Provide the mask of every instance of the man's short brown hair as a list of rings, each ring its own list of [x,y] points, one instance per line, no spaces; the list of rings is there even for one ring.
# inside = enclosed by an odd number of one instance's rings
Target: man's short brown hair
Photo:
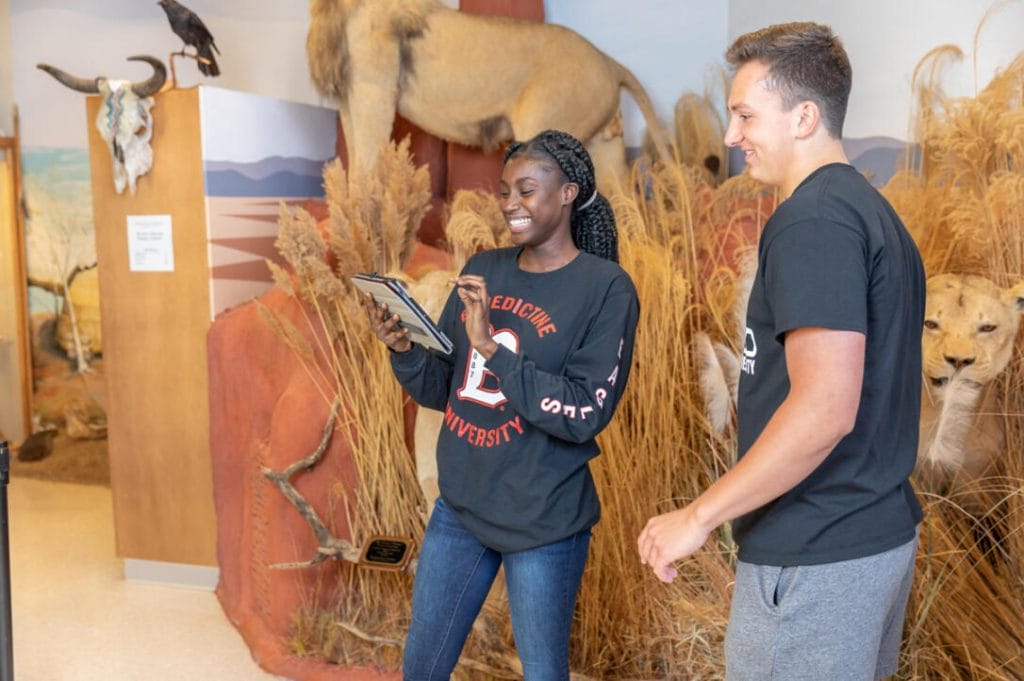
[[[768,87],[780,94],[784,106],[789,110],[802,101],[812,101],[820,108],[827,132],[836,139],[841,138],[852,81],[852,69],[843,45],[828,26],[809,22],[796,22],[774,25],[739,36],[726,53],[726,60],[736,69],[749,62],[758,61],[768,66]]]

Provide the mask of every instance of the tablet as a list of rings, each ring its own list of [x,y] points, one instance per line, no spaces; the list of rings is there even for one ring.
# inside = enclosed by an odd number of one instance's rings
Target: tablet
[[[412,340],[432,349],[438,350],[449,355],[453,348],[452,342],[433,322],[429,316],[407,291],[399,280],[374,274],[356,274],[351,277],[352,283],[363,292],[371,294],[378,304],[387,304],[389,312],[399,315],[401,327],[408,329],[408,337]]]

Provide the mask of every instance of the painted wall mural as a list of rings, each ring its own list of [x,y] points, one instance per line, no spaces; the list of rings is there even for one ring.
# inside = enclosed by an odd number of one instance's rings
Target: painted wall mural
[[[204,148],[203,155],[211,278],[211,318],[226,309],[265,292],[273,284],[265,259],[282,262],[273,245],[277,235],[280,203],[304,206],[316,215],[324,216],[322,177],[323,164],[333,158],[337,133],[337,114],[335,110],[205,86],[201,91],[201,110]]]

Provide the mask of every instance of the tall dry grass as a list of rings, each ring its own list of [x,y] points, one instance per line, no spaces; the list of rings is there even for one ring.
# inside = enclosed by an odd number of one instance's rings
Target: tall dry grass
[[[717,435],[706,415],[698,384],[697,359],[692,340],[701,331],[723,341],[737,336],[731,312],[736,292],[728,287],[736,282],[722,243],[749,241],[750,224],[740,219],[730,220],[720,204],[742,195],[755,216],[764,189],[742,177],[713,189],[697,169],[672,165],[655,168],[646,191],[625,188],[613,201],[619,227],[621,264],[632,275],[642,304],[629,387],[614,419],[598,439],[604,453],[590,464],[602,498],[602,522],[594,529],[593,547],[581,590],[573,643],[573,668],[595,678],[706,679],[721,676],[721,648],[727,619],[734,547],[727,532],[717,533],[701,551],[681,565],[680,577],[671,585],[660,584],[638,561],[635,540],[649,516],[681,506],[699,494],[731,464],[734,453],[729,439]]]
[[[688,564],[674,587],[660,586],[642,570],[636,557],[635,538],[649,514],[678,505],[705,487],[730,464],[733,448],[709,427],[698,390],[691,339],[699,329],[725,341],[736,336],[729,260],[739,244],[750,243],[767,214],[761,201],[762,187],[738,177],[714,189],[701,169],[669,164],[623,188],[613,202],[620,224],[622,264],[633,277],[643,302],[630,387],[613,424],[599,438],[605,454],[593,466],[603,499],[604,519],[596,530],[573,639],[573,669],[596,678],[712,678],[718,669],[731,574],[732,543],[724,533]],[[393,149],[364,186],[354,190],[337,164],[325,172],[331,218],[326,238],[309,215],[282,210],[279,246],[291,268],[274,272],[279,284],[304,302],[308,327],[304,333],[266,312],[282,338],[298,352],[326,401],[338,398],[346,407],[340,431],[349,441],[360,473],[352,495],[337,494],[337,502],[350,519],[355,544],[373,532],[422,536],[423,511],[409,457],[402,439],[402,395],[393,378],[382,346],[371,337],[346,276],[354,271],[398,269],[420,207],[408,201],[385,214],[384,203],[415,195],[422,178],[401,162],[405,148]],[[294,620],[293,650],[345,664],[372,662],[394,669],[408,615],[409,577],[359,571],[342,564],[334,599],[313,598]],[[458,676],[515,678],[518,674],[504,596],[499,583],[470,638]],[[456,265],[477,250],[507,244],[507,232],[493,196],[463,192],[453,204],[447,234]],[[370,226],[388,220],[387,238],[376,238]],[[373,194],[389,190],[387,202]]]
[[[689,92],[682,94],[674,106],[673,117],[674,139],[676,155],[675,160],[685,167],[701,169],[707,173],[706,177],[716,186],[732,175],[729,165],[729,153],[724,141],[727,124],[720,112],[725,109],[731,78],[723,64],[706,75],[704,92],[700,94]]]
[[[353,544],[360,548],[371,535],[384,534],[422,538],[425,509],[413,463],[404,439],[404,396],[390,372],[386,348],[374,338],[349,276],[357,272],[400,270],[411,253],[415,232],[430,203],[428,171],[412,166],[407,141],[382,151],[375,169],[350,184],[339,162],[332,163],[323,173],[331,217],[322,227],[307,213],[282,207],[277,245],[289,268],[271,267],[278,285],[300,301],[306,328],[295,328],[288,320],[265,307],[260,311],[284,341],[298,353],[304,368],[328,405],[337,401],[341,406],[334,437],[343,437],[354,459],[357,480],[350,490],[339,481],[331,490],[333,509],[319,509],[322,516],[347,518]],[[346,563],[338,563],[338,584],[325,585],[323,593],[338,594],[337,602],[325,603],[312,593],[308,603],[294,618],[293,650],[347,663],[378,662],[393,666],[397,659],[387,646],[368,647],[353,631],[366,631],[387,639],[401,639],[406,626],[412,579],[407,575],[360,569]]]
[[[994,474],[950,495],[922,495],[925,511],[916,578],[909,605],[901,677],[928,680],[965,679],[1018,680],[1024,678],[1024,434],[1024,342],[1017,340],[1013,359],[997,383],[1007,443]],[[948,48],[932,50],[916,70],[931,76],[915,81],[917,102],[916,141],[921,152],[884,190],[918,241],[929,275],[952,271],[984,275],[1005,288],[1024,280],[1024,54],[1019,56],[974,97],[950,99],[941,93],[938,59],[958,58],[959,53]]]
[[[620,229],[620,260],[637,285],[642,307],[630,384],[614,420],[598,439],[604,453],[591,464],[604,506],[581,589],[572,642],[572,667],[579,676],[608,679],[719,679],[723,675],[722,648],[731,590],[734,546],[725,526],[682,569],[672,586],[659,583],[637,561],[635,539],[649,515],[680,506],[696,496],[733,463],[735,445],[732,426],[720,434],[708,420],[698,385],[699,361],[692,341],[699,333],[736,348],[737,255],[753,243],[774,205],[776,197],[743,175],[712,187],[703,168],[663,163],[624,186],[612,202]],[[898,679],[1024,679],[1024,497],[1024,364],[1019,340],[1015,359],[1000,380],[1008,444],[997,475],[955,496],[926,496],[917,574],[907,613],[905,644]],[[377,531],[421,536],[423,511],[402,435],[401,394],[390,374],[383,347],[368,335],[362,314],[353,314],[341,273],[352,268],[390,270],[401,265],[409,231],[387,227],[388,243],[377,241],[368,227],[380,220],[413,221],[419,207],[384,209],[369,190],[349,194],[337,167],[329,172],[332,223],[329,238],[317,240],[311,219],[300,215],[282,215],[282,245],[290,249],[293,272],[277,274],[296,293],[308,282],[309,325],[318,341],[305,349],[284,326],[281,334],[311,358],[326,401],[338,395],[347,406],[345,428],[361,470],[355,494],[338,496],[360,537]],[[1005,286],[1024,278],[1022,76],[1024,60],[1019,59],[973,99],[945,100],[933,76],[920,99],[920,154],[885,189],[918,240],[930,274],[958,267],[984,274]],[[409,578],[340,568],[340,596],[329,602],[316,601],[296,616],[294,647],[342,664],[372,661],[394,670],[408,614]],[[518,676],[506,607],[499,586],[474,630],[457,677],[501,678]],[[501,245],[500,215],[491,196],[466,193],[452,212],[448,236],[458,264],[475,250]],[[418,179],[411,166],[396,162],[385,165],[372,187],[394,187],[391,198],[415,195]],[[693,123],[692,129],[715,129],[714,125]]]

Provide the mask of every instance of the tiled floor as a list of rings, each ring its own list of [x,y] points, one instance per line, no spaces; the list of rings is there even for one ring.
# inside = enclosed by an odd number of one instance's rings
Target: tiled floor
[[[210,681],[263,681],[280,678],[260,670],[238,633],[229,623],[212,592],[124,580],[122,562],[115,557],[111,495],[108,487],[49,482],[12,476],[8,489],[15,678],[19,681],[178,681],[184,679]]]

